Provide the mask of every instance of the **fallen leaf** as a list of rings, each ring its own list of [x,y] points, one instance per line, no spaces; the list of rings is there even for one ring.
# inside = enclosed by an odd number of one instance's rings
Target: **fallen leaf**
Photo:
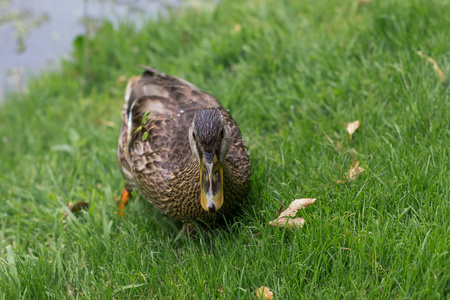
[[[350,136],[350,139],[352,139],[352,136],[355,131],[360,127],[360,122],[361,121],[357,120],[353,122],[352,122],[347,125],[347,130]]]
[[[359,166],[360,162],[361,161],[354,160],[354,161],[351,166],[348,173],[345,173],[344,178],[349,181],[355,180],[363,171],[364,173],[364,168]],[[345,184],[347,182],[344,180],[337,180],[337,183],[341,184]]]
[[[270,226],[282,228],[286,227],[291,229],[300,228],[305,224],[305,220],[300,217],[296,217],[298,210],[303,209],[307,207],[316,201],[316,198],[305,198],[301,199],[297,199],[292,202],[287,209],[280,213],[280,215],[273,221],[268,223]]]
[[[430,57],[427,56],[422,53],[422,51],[417,51],[418,55],[426,59],[431,63],[438,74],[442,82],[445,83],[446,81],[446,79],[442,71],[439,67],[436,61]]]
[[[267,300],[273,299],[273,293],[268,287],[262,286],[256,291],[256,295],[258,299],[262,299]]]
[[[78,212],[79,211],[84,208],[88,208],[89,207],[89,203],[82,201],[78,202],[75,204],[74,204],[70,201],[67,205],[67,206],[72,213]],[[68,215],[66,211],[63,208],[63,215],[64,213],[63,219],[63,223],[66,221],[64,220],[67,216]]]
[[[364,168],[360,167],[359,166],[360,162],[356,160],[352,163],[352,164],[348,173],[347,178],[350,180],[355,180],[364,170]]]

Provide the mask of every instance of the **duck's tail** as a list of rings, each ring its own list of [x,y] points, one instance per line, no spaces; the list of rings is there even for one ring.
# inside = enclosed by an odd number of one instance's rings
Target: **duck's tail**
[[[132,76],[128,81],[125,92],[125,96],[124,97],[125,103],[128,103],[130,99],[131,94],[134,84],[142,77],[138,76]]]
[[[148,66],[142,65],[140,65],[141,68],[145,69],[143,76],[147,75],[154,76],[158,76],[164,78],[168,77],[167,75],[155,69]]]
[[[140,79],[145,76],[158,76],[164,78],[168,77],[167,76],[167,75],[153,68],[147,66],[141,65],[139,66],[144,69],[145,69],[144,73],[140,76],[134,76],[129,79],[126,88],[124,99],[126,103],[128,103],[130,99],[131,94],[134,84]]]

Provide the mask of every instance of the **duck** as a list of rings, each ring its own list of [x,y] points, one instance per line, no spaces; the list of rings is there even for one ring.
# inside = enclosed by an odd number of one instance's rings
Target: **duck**
[[[165,215],[183,222],[199,221],[210,222],[229,214],[242,204],[250,184],[251,166],[248,149],[237,124],[230,114],[215,97],[205,92],[186,80],[165,74],[151,67],[141,66],[144,70],[143,75],[131,77],[126,85],[125,102],[121,113],[122,123],[118,140],[117,154],[119,167],[125,182],[119,201],[119,211],[122,217],[133,191],[137,191],[144,198]]]

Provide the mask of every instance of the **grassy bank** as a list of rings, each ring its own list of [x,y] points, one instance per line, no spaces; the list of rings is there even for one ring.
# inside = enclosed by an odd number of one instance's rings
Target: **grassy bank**
[[[28,83],[28,93],[10,96],[0,109],[0,299],[84,298],[95,299],[147,297],[157,299],[219,298],[251,299],[259,286],[266,285],[273,291],[276,299],[361,297],[374,298],[448,298],[450,293],[450,112],[449,90],[429,61],[417,54],[418,50],[435,59],[443,74],[450,81],[449,3],[443,0],[427,1],[310,1],[261,0],[257,1],[222,1],[212,9],[179,11],[160,21],[149,21],[139,30],[128,21],[115,28],[107,23],[91,38],[78,38],[72,61],[64,62],[60,73],[45,73]],[[250,192],[236,218],[195,240],[175,240],[180,224],[166,218],[139,197],[129,205],[124,220],[117,217],[115,199],[120,193],[123,183],[116,161],[116,147],[126,78],[140,73],[139,64],[148,64],[166,73],[182,77],[219,98],[239,124],[251,153],[253,173]],[[265,227],[276,215],[281,203],[305,197],[319,198],[312,206],[301,212],[307,223],[303,229],[292,231]],[[70,202],[88,201],[91,207],[62,222],[63,207]],[[365,170],[356,180],[338,184],[356,158]],[[359,119],[363,125],[350,139],[344,124]]]

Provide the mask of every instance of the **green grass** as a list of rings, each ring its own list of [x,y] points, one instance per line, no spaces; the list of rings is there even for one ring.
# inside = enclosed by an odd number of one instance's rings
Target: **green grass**
[[[90,38],[81,36],[76,42],[72,60],[64,62],[60,73],[44,73],[28,83],[28,93],[10,95],[0,108],[0,299],[129,299],[133,298],[174,299],[253,299],[258,286],[266,285],[273,291],[276,299],[323,298],[404,298],[449,299],[450,288],[450,93],[428,61],[417,54],[418,49],[435,60],[450,81],[450,46],[448,38],[450,4],[446,0],[424,1],[374,1],[360,4],[356,1],[283,1],[279,0],[223,1],[210,10],[182,9],[159,21],[149,21],[140,29],[125,20],[117,28],[107,23]],[[190,81],[219,98],[239,123],[251,155],[253,170],[250,192],[236,218],[196,239],[179,240],[175,238],[181,225],[163,216],[138,196],[128,207],[125,219],[117,217],[115,200],[124,184],[116,163],[116,148],[125,83],[117,79],[139,74],[138,64],[147,64]],[[269,228],[256,237],[276,215],[281,203],[304,197],[318,197],[317,201],[301,213],[307,222],[304,228],[294,231]],[[69,202],[88,201],[90,209],[68,217],[66,229],[62,223],[63,207]],[[366,170],[359,178],[346,184],[336,184],[356,158]],[[350,140],[344,124],[358,119],[364,124]]]

